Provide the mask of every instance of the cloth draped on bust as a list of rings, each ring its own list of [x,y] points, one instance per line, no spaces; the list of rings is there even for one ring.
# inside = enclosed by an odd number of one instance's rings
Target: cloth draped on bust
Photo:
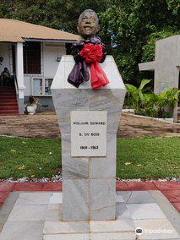
[[[82,40],[77,41],[77,42],[72,45],[72,54],[74,58],[75,62],[75,64],[73,68],[68,77],[68,82],[77,88],[78,88],[81,83],[86,82],[91,78],[91,85],[92,89],[98,89],[102,86],[104,86],[109,83],[108,79],[107,79],[106,75],[101,68],[98,62],[103,63],[106,57],[106,50],[104,44],[102,44],[100,38],[98,38],[94,37],[94,38]],[[87,66],[89,65],[90,67],[90,75]]]

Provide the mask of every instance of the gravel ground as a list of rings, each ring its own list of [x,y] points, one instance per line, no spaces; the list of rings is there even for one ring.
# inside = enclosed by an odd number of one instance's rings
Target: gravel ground
[[[19,137],[36,138],[55,138],[60,137],[60,133],[57,120],[56,114],[52,112],[48,113],[38,114],[32,116],[30,115],[8,116],[0,116],[0,135],[15,136]],[[131,114],[123,113],[121,119],[119,128],[117,136],[124,138],[131,138],[143,136],[165,136],[169,137],[174,136],[180,136],[180,124],[176,124],[164,122],[161,122],[156,120],[144,118],[137,117]]]
[[[4,182],[44,182],[42,183],[49,182],[58,182],[63,180],[62,175],[63,174],[59,174],[57,175],[56,175],[51,178],[46,178],[36,179],[38,178],[31,179],[24,177],[25,178],[20,178],[16,180],[14,180],[11,178],[4,180],[1,181]],[[141,181],[146,182],[158,182],[156,181],[163,182],[169,181],[174,182],[179,182],[180,184],[180,178],[168,177],[169,178],[159,179],[123,179],[117,178],[116,180],[119,182],[143,182]]]

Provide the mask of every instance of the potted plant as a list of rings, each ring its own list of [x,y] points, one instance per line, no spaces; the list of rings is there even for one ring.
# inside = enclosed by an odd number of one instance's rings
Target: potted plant
[[[34,115],[35,114],[37,109],[37,105],[39,104],[39,99],[38,99],[33,96],[29,96],[29,102],[26,107],[26,112],[31,115]]]

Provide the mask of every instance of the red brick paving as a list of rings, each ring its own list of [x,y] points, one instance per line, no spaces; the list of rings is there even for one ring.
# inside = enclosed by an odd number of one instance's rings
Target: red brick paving
[[[180,203],[172,203],[172,204],[180,213]]]
[[[0,204],[3,204],[8,196],[9,194],[9,192],[0,192]]]
[[[12,183],[0,182],[0,192],[11,192],[13,189],[15,185],[15,183]]]
[[[42,191],[62,191],[62,183],[60,182],[47,182],[49,183],[44,183],[44,185],[42,189]]]
[[[13,191],[42,191],[44,184],[45,183],[16,183],[13,189]]]
[[[180,203],[180,190],[169,190],[167,191],[162,191],[162,192],[170,202],[175,203]]]
[[[158,189],[153,182],[127,182],[128,186],[130,191],[137,191],[152,190],[158,190]]]
[[[127,183],[128,182],[117,182],[116,185],[116,190],[119,191],[129,191],[129,187]]]
[[[155,186],[160,190],[162,191],[169,190],[180,190],[180,183],[176,182],[154,182]]]
[[[119,191],[139,191],[156,190],[161,191],[179,212],[180,212],[180,183],[172,182],[117,182],[116,186],[116,190]],[[17,191],[62,191],[62,182],[58,182],[38,183],[10,183],[0,182],[0,206],[4,203],[10,192]]]

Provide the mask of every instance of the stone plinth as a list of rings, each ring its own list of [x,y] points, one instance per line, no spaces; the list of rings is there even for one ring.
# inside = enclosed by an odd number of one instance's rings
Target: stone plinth
[[[81,84],[78,89],[67,82],[68,76],[74,65],[74,61],[72,56],[63,56],[60,63],[52,85],[53,100],[58,118],[59,125],[61,133],[62,145],[62,163],[63,185],[63,192],[62,215],[63,221],[78,221],[101,220],[111,220],[115,219],[115,211],[116,207],[115,192],[116,166],[116,138],[125,92],[125,88],[123,82],[113,58],[110,56],[107,57],[105,62],[101,64],[101,66],[110,82],[106,87],[99,90],[92,90],[90,82]],[[83,156],[71,157],[71,115],[72,111],[79,111],[79,115],[83,111],[92,111],[103,111],[107,113],[106,155],[102,157],[98,156]]]
[[[142,240],[155,240],[159,239],[164,240],[180,240],[180,231],[179,227],[180,223],[179,213],[171,204],[160,191],[144,191],[125,191],[117,192],[116,199],[116,220],[112,221],[76,221],[68,222],[62,221],[62,192],[11,192],[7,200],[0,209],[0,240],[122,240]],[[136,227],[144,229],[142,234],[135,233]]]

